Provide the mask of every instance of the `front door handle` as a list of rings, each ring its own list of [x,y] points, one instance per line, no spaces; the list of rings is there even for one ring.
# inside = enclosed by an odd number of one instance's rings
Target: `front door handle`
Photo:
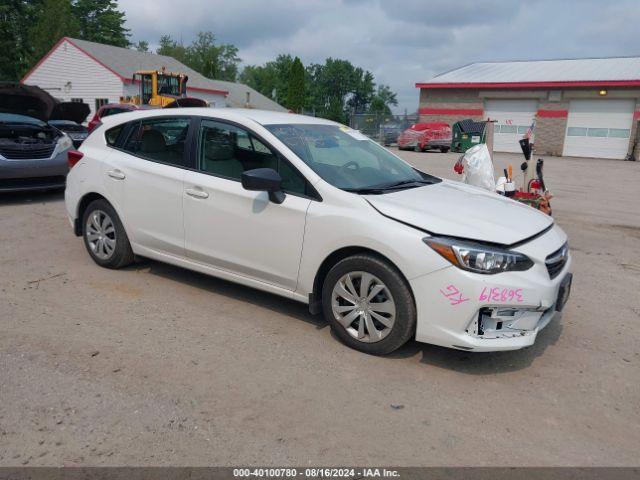
[[[123,172],[117,169],[115,169],[107,172],[108,176],[117,180],[123,180],[127,177],[126,176]]]
[[[194,188],[192,189],[186,189],[185,192],[188,195],[192,197],[201,199],[205,199],[209,197],[209,194],[205,191],[199,188]]]

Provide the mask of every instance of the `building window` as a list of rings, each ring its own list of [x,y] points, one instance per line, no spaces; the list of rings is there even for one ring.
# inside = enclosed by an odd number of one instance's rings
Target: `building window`
[[[95,101],[95,109],[97,110],[102,106],[109,103],[109,99],[103,98],[96,98]]]
[[[567,135],[570,136],[586,136],[587,134],[587,128],[581,127],[569,127],[568,130]]]
[[[630,129],[609,128],[609,137],[620,138],[629,138],[630,134]]]
[[[83,99],[81,98],[71,98],[70,102],[71,101],[73,103],[83,103]]]
[[[589,128],[588,131],[588,136],[591,137],[607,137],[608,135],[608,129],[606,128]]]

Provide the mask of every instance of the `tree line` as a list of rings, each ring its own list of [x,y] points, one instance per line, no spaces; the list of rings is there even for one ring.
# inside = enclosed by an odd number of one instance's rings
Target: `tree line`
[[[386,85],[376,84],[373,74],[343,59],[327,58],[324,63],[314,63],[304,66],[300,59],[289,54],[282,54],[262,65],[247,65],[240,71],[239,49],[233,45],[218,42],[213,32],[200,32],[188,46],[166,34],[160,37],[155,53],[173,57],[206,77],[218,80],[240,81],[293,111],[310,113],[345,123],[350,113],[367,113],[390,114],[390,106],[397,105],[396,94]],[[0,0],[0,80],[19,80],[61,38],[65,36],[149,52],[149,42],[142,40],[132,44],[124,13],[119,10],[116,0]]]

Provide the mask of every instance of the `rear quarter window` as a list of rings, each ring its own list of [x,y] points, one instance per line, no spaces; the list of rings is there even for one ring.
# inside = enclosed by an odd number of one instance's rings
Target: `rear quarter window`
[[[115,146],[124,128],[124,125],[119,125],[110,129],[105,132],[105,137],[106,143],[110,146]]]

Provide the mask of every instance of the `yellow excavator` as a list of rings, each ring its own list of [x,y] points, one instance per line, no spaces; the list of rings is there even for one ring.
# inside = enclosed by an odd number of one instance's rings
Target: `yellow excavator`
[[[127,103],[140,106],[145,105],[158,108],[187,107],[207,107],[210,105],[204,100],[191,97],[187,97],[187,88],[188,76],[184,74],[169,72],[163,67],[161,71],[153,70],[140,70],[135,72],[132,78],[132,82],[139,85],[139,91],[138,95],[121,97],[121,103]]]

